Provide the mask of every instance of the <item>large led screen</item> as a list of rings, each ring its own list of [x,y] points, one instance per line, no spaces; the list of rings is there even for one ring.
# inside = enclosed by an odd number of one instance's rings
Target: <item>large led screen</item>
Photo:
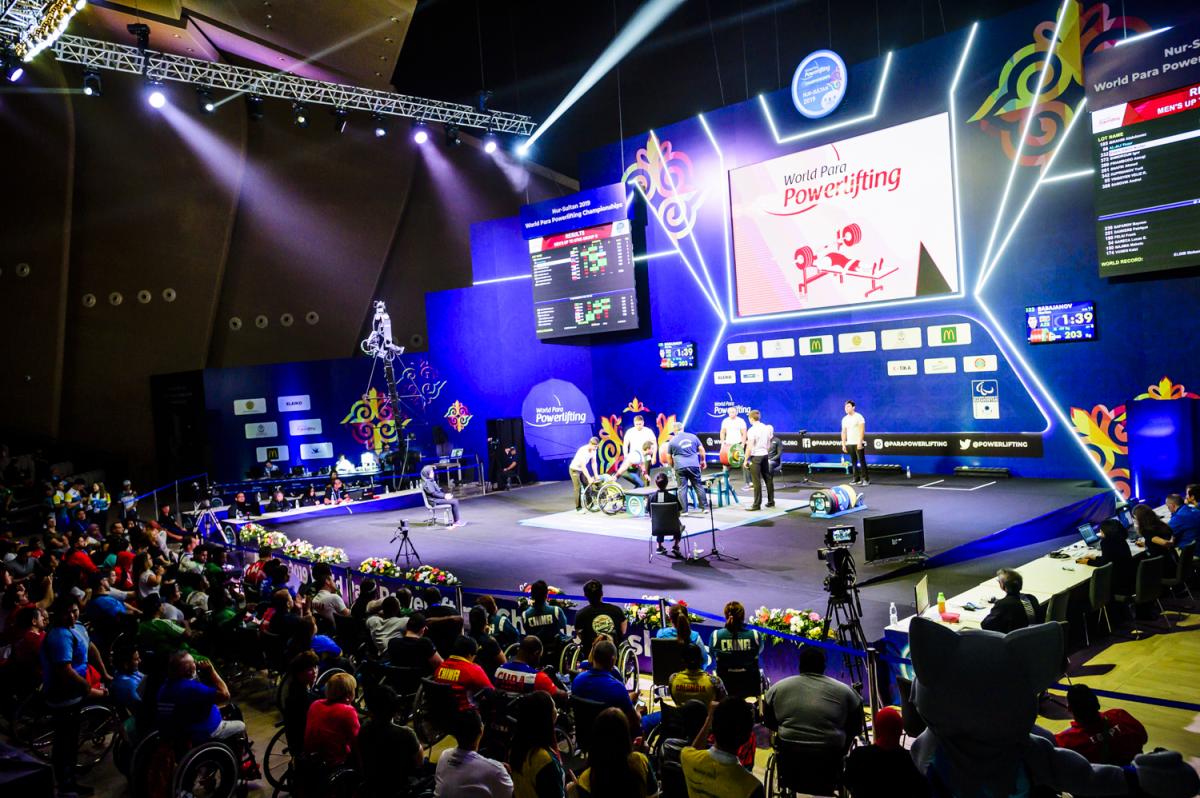
[[[940,114],[733,170],[729,174],[738,316],[752,316],[909,299],[956,293],[959,288],[952,163],[948,114]]]

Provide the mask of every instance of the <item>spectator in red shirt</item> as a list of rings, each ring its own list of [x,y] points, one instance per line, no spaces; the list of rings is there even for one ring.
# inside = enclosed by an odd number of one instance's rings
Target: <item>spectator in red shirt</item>
[[[450,685],[457,699],[460,711],[467,711],[474,708],[473,696],[482,691],[494,689],[493,685],[483,669],[474,662],[478,649],[477,643],[471,637],[459,636],[452,647],[451,655],[439,665],[434,674],[434,680],[439,683]]]
[[[1071,749],[1082,755],[1091,763],[1122,766],[1129,765],[1135,756],[1141,753],[1148,739],[1144,726],[1123,709],[1115,708],[1101,712],[1099,702],[1091,688],[1083,684],[1073,684],[1067,692],[1068,707],[1073,717],[1071,726],[1054,736],[1058,747]]]
[[[360,725],[358,714],[352,703],[357,687],[354,677],[346,673],[339,673],[331,676],[325,687],[325,699],[314,702],[309,708],[305,727],[304,748],[306,753],[318,754],[326,766],[341,766],[348,759],[359,733]]]
[[[507,693],[525,694],[535,691],[547,692],[553,697],[565,697],[553,681],[540,667],[543,648],[539,638],[531,635],[522,639],[514,658],[498,668],[495,675],[496,688]]]
[[[97,566],[88,553],[85,548],[86,538],[82,535],[75,535],[72,540],[72,548],[64,560],[64,564],[71,565],[78,568],[85,574],[91,574],[97,572]]]

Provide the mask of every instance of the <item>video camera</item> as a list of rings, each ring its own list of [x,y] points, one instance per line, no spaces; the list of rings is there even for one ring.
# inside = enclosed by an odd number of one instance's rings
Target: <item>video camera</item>
[[[852,525],[843,525],[826,528],[825,547],[817,550],[818,560],[826,562],[829,572],[824,581],[824,589],[835,597],[845,597],[855,588],[856,568],[852,552],[850,548],[857,538],[857,528]]]

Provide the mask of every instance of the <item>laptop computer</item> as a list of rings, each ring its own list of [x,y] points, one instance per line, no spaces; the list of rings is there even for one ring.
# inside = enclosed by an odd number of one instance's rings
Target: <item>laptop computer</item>
[[[928,577],[926,574],[914,586],[916,610],[917,615],[921,615],[930,607]]]
[[[1085,523],[1078,526],[1077,530],[1083,540],[1089,548],[1099,548],[1100,544],[1100,539],[1096,531],[1095,526],[1091,523]]]

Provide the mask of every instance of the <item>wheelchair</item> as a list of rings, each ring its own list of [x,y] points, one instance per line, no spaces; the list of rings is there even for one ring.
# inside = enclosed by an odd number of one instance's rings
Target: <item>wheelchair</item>
[[[772,750],[766,766],[763,783],[767,798],[790,798],[805,794],[844,796],[843,779],[844,756],[839,756],[827,751],[813,753],[811,749],[784,742],[777,733],[772,735]]]
[[[624,640],[618,645],[616,667],[628,691],[639,689],[640,669],[637,655],[628,640]],[[580,641],[573,639],[563,645],[559,658],[560,668],[560,673],[569,674],[577,673],[580,669],[580,661],[587,658],[583,651]]]
[[[584,505],[589,512],[602,512],[608,515],[616,515],[625,511],[625,490],[611,474],[604,474],[591,481],[583,490]]]
[[[166,796],[190,796],[194,798],[229,798],[245,790],[241,770],[241,759],[231,746],[220,740],[207,740],[191,747],[164,738],[159,730],[153,730],[144,735],[133,752],[129,775],[131,795],[135,798],[162,798]]]
[[[75,768],[81,773],[86,773],[103,761],[119,735],[121,722],[115,707],[98,702],[87,702],[80,709],[79,741]],[[49,761],[53,745],[53,718],[51,710],[46,704],[42,693],[38,691],[31,694],[15,708],[10,719],[10,731],[14,742],[28,749],[41,759]]]

